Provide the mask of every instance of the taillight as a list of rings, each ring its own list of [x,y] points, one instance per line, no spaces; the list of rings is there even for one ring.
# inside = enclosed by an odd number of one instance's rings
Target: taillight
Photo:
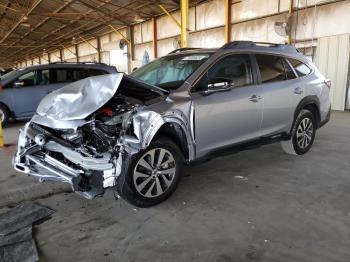
[[[331,80],[330,79],[326,79],[324,82],[328,88],[331,88]]]
[[[4,91],[3,90],[3,87],[0,83],[0,92]]]

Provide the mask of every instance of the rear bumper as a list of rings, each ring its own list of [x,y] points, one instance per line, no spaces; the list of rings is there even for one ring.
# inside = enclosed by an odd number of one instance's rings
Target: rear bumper
[[[325,119],[320,122],[319,127],[320,128],[322,127],[329,122],[331,115],[331,108],[329,108],[328,112]]]

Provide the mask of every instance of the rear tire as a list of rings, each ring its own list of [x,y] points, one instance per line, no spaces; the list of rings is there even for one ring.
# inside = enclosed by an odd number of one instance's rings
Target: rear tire
[[[8,111],[7,107],[2,104],[0,104],[0,120],[2,124],[2,126],[4,126],[8,123],[10,115],[9,111]]]
[[[289,154],[296,155],[302,155],[308,152],[311,148],[313,144],[316,135],[317,123],[315,117],[312,112],[304,108],[299,114],[294,123],[291,133],[291,138],[285,141],[281,141],[281,145],[284,151]]]
[[[116,188],[119,195],[128,202],[139,207],[148,207],[159,204],[168,198],[175,190],[180,180],[183,163],[183,156],[178,146],[169,138],[161,136],[153,141],[149,147],[132,156],[125,154],[123,158],[122,172],[118,177],[116,183]]]

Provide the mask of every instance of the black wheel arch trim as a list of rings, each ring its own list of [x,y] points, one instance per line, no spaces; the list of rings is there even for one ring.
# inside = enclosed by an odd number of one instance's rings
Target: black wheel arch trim
[[[7,109],[9,113],[9,117],[13,117],[14,116],[14,112],[12,111],[11,110],[9,106],[5,103],[2,101],[0,101],[0,105],[2,105]]]
[[[317,125],[319,126],[321,120],[320,111],[320,103],[319,98],[315,95],[309,95],[311,96],[307,96],[302,99],[297,106],[294,112],[293,124],[291,128],[291,132],[292,131],[294,124],[295,121],[302,109],[305,109],[306,107],[311,105],[312,106],[316,107],[317,110],[316,114],[315,118],[316,116]]]
[[[176,144],[178,145],[181,152],[186,163],[189,162],[189,146],[187,142],[187,139],[186,134],[181,125],[175,122],[168,122],[163,125],[162,125],[154,136],[152,140],[160,136],[162,136],[166,137],[171,140]]]

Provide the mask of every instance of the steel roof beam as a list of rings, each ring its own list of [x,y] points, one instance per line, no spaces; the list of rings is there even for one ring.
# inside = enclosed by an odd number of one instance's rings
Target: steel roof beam
[[[0,43],[3,43],[13,31],[17,29],[17,28],[22,22],[24,18],[29,16],[30,14],[43,0],[37,0],[29,9],[26,13],[25,15],[21,16],[21,17],[13,26],[2,38],[0,41]]]

